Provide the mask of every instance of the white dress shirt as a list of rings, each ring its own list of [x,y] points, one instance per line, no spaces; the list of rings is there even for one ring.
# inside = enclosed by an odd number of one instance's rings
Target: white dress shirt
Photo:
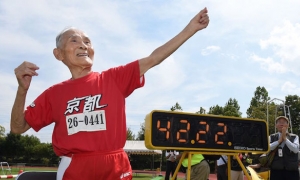
[[[228,157],[226,155],[222,155],[222,157],[221,157],[217,160],[217,166],[221,166],[221,165],[224,165],[225,163],[227,163],[228,160]],[[223,159],[222,158],[223,157]],[[224,161],[225,160],[225,162]],[[223,160],[224,159],[224,160]]]
[[[298,153],[299,149],[299,138],[297,134],[293,142],[292,142],[288,139],[288,135],[287,133],[287,137],[285,141],[284,141],[279,145],[278,141],[278,140],[271,143],[270,146],[270,150],[274,150],[278,145],[281,147],[284,147],[285,144],[290,150],[291,151],[295,153]],[[281,135],[280,131],[279,133],[278,131],[279,136],[278,136],[279,138],[277,139],[280,139]],[[269,136],[269,140],[271,141],[271,139]]]
[[[175,150],[173,151],[166,151],[166,157],[170,156],[169,157],[167,160],[170,161],[175,160],[177,155],[179,155],[179,152]]]

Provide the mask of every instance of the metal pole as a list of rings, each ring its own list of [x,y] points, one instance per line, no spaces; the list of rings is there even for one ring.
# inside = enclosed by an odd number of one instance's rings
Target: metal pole
[[[276,104],[275,115],[274,113],[275,120],[277,116],[277,114],[278,104],[277,106]],[[275,134],[277,129],[276,128],[275,121],[274,124],[274,130]]]
[[[290,106],[285,105],[287,106],[287,111],[289,112],[287,112],[289,116],[289,119],[290,123],[289,121],[290,125],[291,133],[293,133],[292,122],[290,111],[290,107],[289,109]]]
[[[269,116],[268,107],[269,102],[267,101],[266,105],[267,103],[267,123],[269,126],[269,119],[268,114]]]
[[[286,111],[285,102],[283,102],[284,115],[286,118],[287,116],[286,115]]]
[[[267,101],[267,122],[269,126],[269,116],[268,118],[269,114],[268,109],[268,104],[273,101],[276,100],[283,102],[284,114],[286,117],[285,106],[285,101],[277,98],[273,98],[272,100]],[[275,130],[276,133],[276,126],[274,126]],[[277,107],[275,112],[276,113],[277,113]],[[275,114],[275,118],[276,118],[277,114]]]

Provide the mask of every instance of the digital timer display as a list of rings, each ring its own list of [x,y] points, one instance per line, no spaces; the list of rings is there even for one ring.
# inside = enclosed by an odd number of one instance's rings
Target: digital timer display
[[[206,115],[201,114],[167,111],[154,110],[146,116],[145,127],[145,144],[148,149],[163,149],[193,150],[243,152],[259,152],[264,153],[269,151],[269,142],[268,127],[265,120],[240,118],[224,116]]]

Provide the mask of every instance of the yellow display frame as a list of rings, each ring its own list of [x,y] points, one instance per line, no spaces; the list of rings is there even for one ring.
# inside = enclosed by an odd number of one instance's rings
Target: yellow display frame
[[[218,152],[223,151],[221,152],[238,153],[249,152],[262,153],[262,154],[267,152],[270,150],[268,137],[269,137],[268,125],[266,121],[258,119],[243,118],[224,116],[210,115],[204,114],[200,114],[185,112],[172,111],[158,110],[153,110],[148,114],[146,115],[145,122],[145,146],[149,149],[165,150],[169,149],[173,149],[187,151],[209,151]],[[152,141],[152,114],[156,112],[160,112],[163,113],[174,114],[189,115],[187,116],[193,115],[191,116],[209,117],[227,119],[231,120],[238,119],[236,120],[254,121],[258,121],[264,123],[266,128],[266,133],[268,145],[266,150],[254,150],[256,151],[237,149],[228,149],[204,148],[200,148],[182,147],[178,147],[158,146],[153,146]]]

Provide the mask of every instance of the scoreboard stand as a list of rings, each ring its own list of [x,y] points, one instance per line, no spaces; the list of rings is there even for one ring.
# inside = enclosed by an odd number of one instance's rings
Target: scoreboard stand
[[[232,153],[228,152],[214,152],[196,151],[184,151],[179,161],[176,169],[174,173],[174,177],[172,177],[172,180],[175,180],[176,175],[177,177],[177,172],[178,174],[182,162],[185,157],[188,157],[188,165],[186,173],[187,173],[187,180],[190,180],[191,161],[191,158],[193,154],[203,154],[220,155],[227,155],[228,157],[232,156],[236,157],[237,160],[240,166],[241,166],[245,176],[246,176],[248,180],[257,180],[251,177],[248,172],[244,165],[240,159],[239,157],[239,153],[233,152]],[[231,164],[230,159],[227,163],[228,177],[228,179],[231,179],[231,169],[230,171]],[[256,179],[258,180],[260,179]]]
[[[148,149],[171,150],[182,150],[183,154],[176,169],[175,174],[176,175],[185,156],[188,156],[188,165],[187,174],[188,180],[190,179],[191,159],[192,154],[201,154],[224,155],[236,157],[237,160],[248,180],[251,180],[250,175],[238,156],[239,153],[255,153],[262,154],[266,153],[270,150],[269,143],[269,139],[268,126],[265,120],[213,115],[189,113],[185,112],[166,111],[160,110],[154,110],[145,117],[145,145]],[[228,161],[228,174],[229,180],[231,176],[230,172],[231,162]],[[252,177],[253,180],[258,178]]]

